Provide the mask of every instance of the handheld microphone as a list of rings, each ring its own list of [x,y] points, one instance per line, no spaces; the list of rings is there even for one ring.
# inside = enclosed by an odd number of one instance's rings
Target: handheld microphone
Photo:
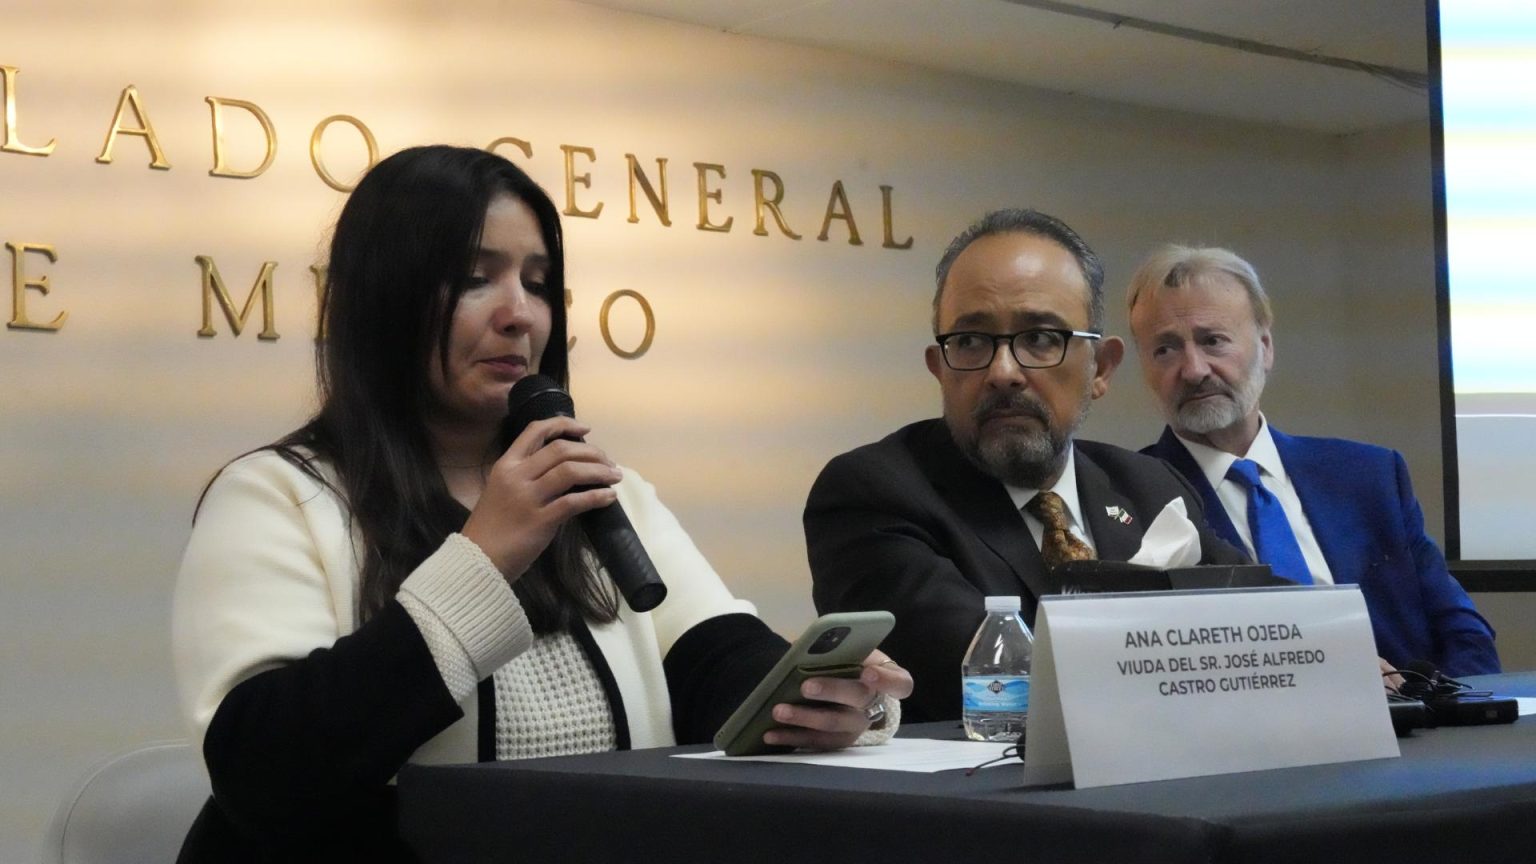
[[[622,507],[616,502],[605,507],[581,513],[579,520],[601,563],[624,597],[628,606],[636,612],[650,611],[666,598],[667,589]],[[548,377],[533,373],[515,383],[508,396],[509,411],[506,426],[508,441],[514,439],[532,422],[557,416],[574,417],[574,403],[570,396]]]
[[[1404,685],[1398,689],[1404,694],[1427,701],[1434,698],[1455,697],[1458,692],[1467,688],[1459,682],[1444,676],[1430,661],[1422,660],[1412,660],[1399,669],[1399,673],[1407,673]]]

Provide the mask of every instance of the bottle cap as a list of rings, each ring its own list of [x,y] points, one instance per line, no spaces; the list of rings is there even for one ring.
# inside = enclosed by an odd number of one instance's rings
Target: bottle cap
[[[1016,612],[1020,610],[1021,606],[1021,599],[1017,596],[987,596],[984,601],[986,611],[1011,611]]]

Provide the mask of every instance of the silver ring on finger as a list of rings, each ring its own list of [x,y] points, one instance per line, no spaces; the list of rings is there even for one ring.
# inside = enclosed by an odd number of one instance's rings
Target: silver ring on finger
[[[863,709],[864,716],[871,726],[877,724],[885,718],[886,710],[884,701],[880,694],[876,694],[872,702]]]

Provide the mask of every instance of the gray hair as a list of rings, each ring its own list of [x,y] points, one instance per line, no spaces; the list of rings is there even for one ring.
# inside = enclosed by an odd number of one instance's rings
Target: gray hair
[[[1021,233],[1036,235],[1056,242],[1074,256],[1089,288],[1089,330],[1102,333],[1104,318],[1103,284],[1104,272],[1098,256],[1076,232],[1059,219],[1032,209],[1009,208],[989,212],[952,240],[936,267],[936,288],[932,305],[933,329],[937,336],[939,307],[947,278],[953,263],[966,248],[978,239],[992,234]]]
[[[1208,275],[1223,274],[1235,279],[1244,289],[1248,296],[1256,325],[1263,330],[1272,324],[1272,313],[1268,297],[1255,270],[1248,262],[1227,249],[1215,247],[1200,248],[1169,244],[1158,249],[1141,265],[1131,279],[1127,295],[1127,308],[1132,311],[1143,296],[1151,296],[1162,287],[1182,288]]]

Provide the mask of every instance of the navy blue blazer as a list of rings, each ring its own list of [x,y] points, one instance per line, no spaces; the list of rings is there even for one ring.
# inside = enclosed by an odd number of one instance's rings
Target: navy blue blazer
[[[1336,584],[1359,584],[1371,618],[1377,649],[1381,657],[1399,668],[1417,659],[1430,662],[1446,675],[1457,676],[1500,672],[1492,629],[1448,570],[1442,552],[1425,533],[1421,509],[1413,492],[1405,461],[1395,450],[1340,439],[1288,436],[1270,426],[1270,433]],[[1164,459],[1181,472],[1204,498],[1207,523],[1232,544],[1245,548],[1227,512],[1191,454],[1166,426],[1161,439],[1141,452]]]

